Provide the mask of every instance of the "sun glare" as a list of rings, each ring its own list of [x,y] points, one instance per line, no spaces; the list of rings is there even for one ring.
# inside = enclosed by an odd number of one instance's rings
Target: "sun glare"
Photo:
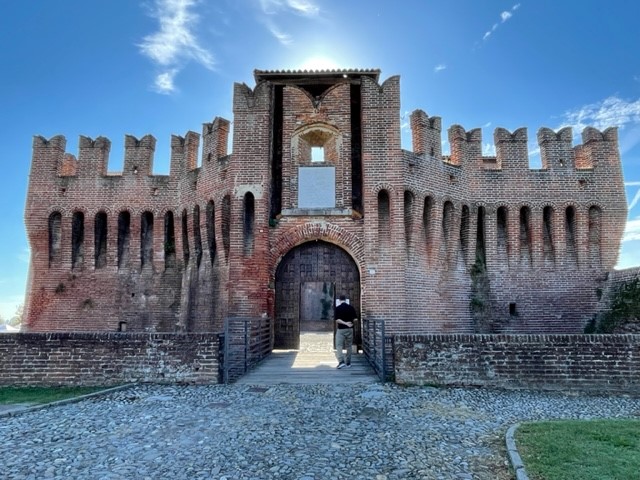
[[[337,62],[330,58],[322,56],[315,56],[306,59],[301,65],[300,68],[302,70],[332,70],[340,68]]]

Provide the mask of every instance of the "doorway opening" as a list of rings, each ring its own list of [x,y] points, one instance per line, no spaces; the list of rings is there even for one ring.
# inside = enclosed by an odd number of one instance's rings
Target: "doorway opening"
[[[343,294],[347,296],[360,317],[360,279],[358,267],[353,259],[345,250],[331,243],[320,241],[311,241],[295,247],[284,256],[276,271],[275,296],[274,349],[300,349],[300,332],[334,332],[334,313],[336,298]],[[354,343],[361,345],[361,332],[359,322],[354,333]]]

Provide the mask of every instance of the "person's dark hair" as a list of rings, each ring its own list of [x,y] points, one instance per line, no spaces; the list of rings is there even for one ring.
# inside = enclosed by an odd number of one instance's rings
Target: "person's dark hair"
[[[344,301],[346,300],[346,296],[343,294],[344,295],[340,295],[339,300]]]

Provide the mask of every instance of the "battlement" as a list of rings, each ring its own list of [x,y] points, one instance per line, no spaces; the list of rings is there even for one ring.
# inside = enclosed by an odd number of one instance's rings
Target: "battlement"
[[[90,178],[124,176],[153,177],[153,162],[157,139],[151,135],[146,135],[139,139],[132,135],[125,135],[124,148],[124,164],[122,173],[108,173],[108,163],[111,146],[111,141],[104,137],[91,138],[86,136],[79,136],[77,157],[71,153],[66,152],[66,138],[61,134],[48,139],[41,136],[33,136],[32,177],[67,177]],[[200,137],[198,133],[188,131],[184,137],[176,135],[171,136],[170,176],[180,177],[186,172],[194,170],[198,167],[198,156]],[[202,164],[205,170],[212,160],[219,160],[227,155],[227,151],[230,122],[222,118],[215,118],[213,122],[203,124],[203,155]]]
[[[499,127],[494,130],[495,157],[482,156],[482,132],[479,127],[466,132],[461,125],[452,125],[448,130],[448,140],[450,144],[450,155],[446,158],[441,155],[441,139],[442,123],[440,117],[429,117],[423,110],[415,110],[410,117],[412,133],[413,152],[420,156],[429,157],[462,167],[484,170],[529,169],[529,161],[528,136],[526,128],[519,128],[513,132]],[[617,128],[611,127],[602,132],[592,127],[586,127],[582,133],[582,144],[573,145],[573,135],[571,127],[565,127],[556,132],[549,128],[543,127],[538,130],[537,138],[542,164],[542,170],[555,171],[585,170],[609,167],[620,169]]]

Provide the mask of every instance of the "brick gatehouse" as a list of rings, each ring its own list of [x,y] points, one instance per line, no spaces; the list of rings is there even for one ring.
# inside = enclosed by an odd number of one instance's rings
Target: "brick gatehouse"
[[[65,137],[35,137],[25,217],[32,254],[25,312],[25,331],[105,331],[219,332],[226,317],[272,317],[275,347],[296,347],[300,331],[330,329],[335,296],[346,292],[362,317],[385,320],[387,333],[579,333],[594,313],[609,274],[616,262],[627,213],[616,129],[584,129],[581,145],[572,145],[572,129],[537,131],[542,169],[529,169],[528,130],[494,130],[495,157],[482,156],[481,129],[448,128],[451,155],[442,155],[441,119],[416,109],[411,116],[413,152],[400,148],[400,77],[394,76],[379,84],[379,70],[255,71],[256,88],[234,85],[232,154],[228,154],[229,121],[221,118],[204,124],[202,135],[193,132],[171,138],[170,175],[152,174],[155,137],[126,137],[124,168],[119,174],[108,173],[109,139],[80,137],[78,157],[65,152]]]

